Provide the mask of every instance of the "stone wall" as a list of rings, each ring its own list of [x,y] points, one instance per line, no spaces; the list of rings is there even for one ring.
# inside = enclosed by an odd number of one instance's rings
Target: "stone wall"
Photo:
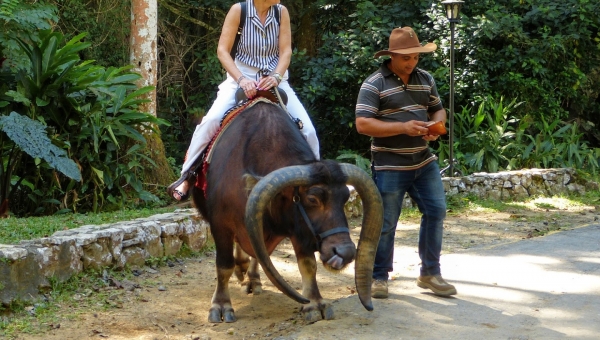
[[[493,173],[476,173],[462,177],[446,177],[442,179],[445,190],[447,196],[462,195],[467,195],[484,199],[503,200],[501,201],[519,200],[530,197],[541,196],[551,196],[565,194],[583,194],[589,190],[598,190],[598,183],[586,181],[578,177],[574,169],[570,168],[559,168],[557,169],[531,169]],[[404,202],[404,206],[413,206],[411,200],[407,197]]]
[[[7,305],[16,299],[27,300],[34,299],[50,286],[50,277],[59,281],[64,281],[82,271],[107,267],[117,268],[142,266],[147,258],[176,254],[185,245],[196,252],[205,246],[210,233],[208,224],[196,215],[194,210],[188,209],[136,220],[103,225],[89,225],[57,232],[50,237],[27,241],[23,241],[17,245],[0,245],[0,303]],[[571,193],[582,194],[589,189],[599,189],[597,184],[580,180],[573,169],[531,169],[527,170],[495,173],[478,173],[463,177],[442,178],[447,195],[472,195],[482,198],[506,200],[538,195],[552,196],[558,194]],[[362,202],[355,191],[351,189],[351,196],[345,208],[348,217],[357,217],[362,215]],[[407,206],[413,205],[408,197],[403,204]]]
[[[188,209],[135,220],[103,225],[88,225],[73,229],[58,231],[50,237],[21,242],[17,245],[0,245],[0,303],[7,305],[16,299],[29,300],[37,298],[39,294],[50,287],[50,277],[62,282],[83,271],[108,267],[119,269],[128,266],[142,266],[147,258],[177,254],[184,244],[191,250],[198,251],[204,247],[210,234],[208,224],[196,215],[194,210]]]
[[[534,196],[542,195],[549,196],[569,193],[582,194],[589,189],[597,189],[598,185],[591,182],[586,182],[578,178],[574,169],[567,168],[565,169],[531,169],[515,171],[508,171],[496,173],[477,173],[463,177],[443,178],[444,185],[447,195],[467,194],[482,198],[500,200],[504,200],[521,199]]]

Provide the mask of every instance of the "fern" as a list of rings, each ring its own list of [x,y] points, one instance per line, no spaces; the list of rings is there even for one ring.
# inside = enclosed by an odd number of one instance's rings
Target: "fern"
[[[10,18],[20,2],[19,0],[3,0],[0,4],[0,18],[7,20]]]
[[[19,0],[0,0],[0,59],[5,58],[7,59],[2,67],[7,67],[14,71],[18,69],[27,68],[27,59],[20,50],[18,45],[16,39],[20,37],[35,42],[39,41],[38,34],[40,30],[47,30],[51,28],[58,19],[56,6],[38,2],[30,4]]]
[[[39,4],[34,4],[32,5],[23,5],[13,11],[10,19],[13,27],[7,27],[10,31],[19,33],[17,29],[24,29],[27,31],[32,31],[40,29],[45,30],[52,28],[52,23],[58,20],[56,7],[51,5]],[[16,0],[9,0],[14,1]]]

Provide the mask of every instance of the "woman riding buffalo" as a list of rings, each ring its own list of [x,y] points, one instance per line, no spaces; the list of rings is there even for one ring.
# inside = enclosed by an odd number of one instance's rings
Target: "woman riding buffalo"
[[[319,144],[315,129],[305,109],[288,83],[289,74],[288,69],[292,53],[290,19],[288,10],[277,0],[248,0],[245,21],[234,58],[230,55],[236,36],[242,12],[241,3],[234,4],[226,15],[217,49],[217,55],[223,67],[227,72],[227,79],[220,84],[216,99],[194,132],[181,172],[181,177],[167,188],[168,194],[178,200],[186,200],[189,196],[190,185],[188,178],[191,168],[217,131],[221,120],[225,112],[236,104],[235,97],[236,92],[240,87],[248,98],[254,97],[259,90],[269,90],[276,86],[287,94],[287,109],[292,117],[302,120],[303,126],[301,132],[307,140],[315,156],[319,159]]]

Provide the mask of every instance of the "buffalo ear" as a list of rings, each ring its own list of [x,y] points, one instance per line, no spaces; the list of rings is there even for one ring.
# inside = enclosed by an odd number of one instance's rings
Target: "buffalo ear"
[[[245,173],[247,174],[242,175],[245,182],[245,186],[246,196],[248,196],[254,187],[262,178],[263,177],[260,177],[249,174]]]

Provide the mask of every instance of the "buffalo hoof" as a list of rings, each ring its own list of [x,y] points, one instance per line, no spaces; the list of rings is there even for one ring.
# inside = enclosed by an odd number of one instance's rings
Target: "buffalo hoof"
[[[304,317],[305,321],[310,322],[316,322],[321,320],[322,319],[321,312],[317,310],[311,310],[313,311],[306,312],[304,313]]]
[[[324,320],[332,320],[334,317],[334,313],[333,308],[329,305],[327,305],[322,311],[322,316]]]
[[[262,285],[260,281],[251,281],[247,282],[242,283],[242,291],[246,293],[247,294],[260,295],[262,292]]]
[[[321,320],[330,320],[334,318],[334,312],[332,307],[328,304],[320,304],[317,306],[312,306],[307,308],[303,308],[302,311],[305,321],[310,322],[315,322]]]
[[[216,307],[214,307],[209,310],[208,321],[212,323],[220,323],[224,321],[227,323],[231,323],[237,321],[236,316],[235,318],[234,310],[231,308],[223,308],[223,309]]]
[[[262,292],[262,286],[259,282],[259,284],[253,286],[253,288],[251,290],[252,294],[255,295],[260,295]]]

